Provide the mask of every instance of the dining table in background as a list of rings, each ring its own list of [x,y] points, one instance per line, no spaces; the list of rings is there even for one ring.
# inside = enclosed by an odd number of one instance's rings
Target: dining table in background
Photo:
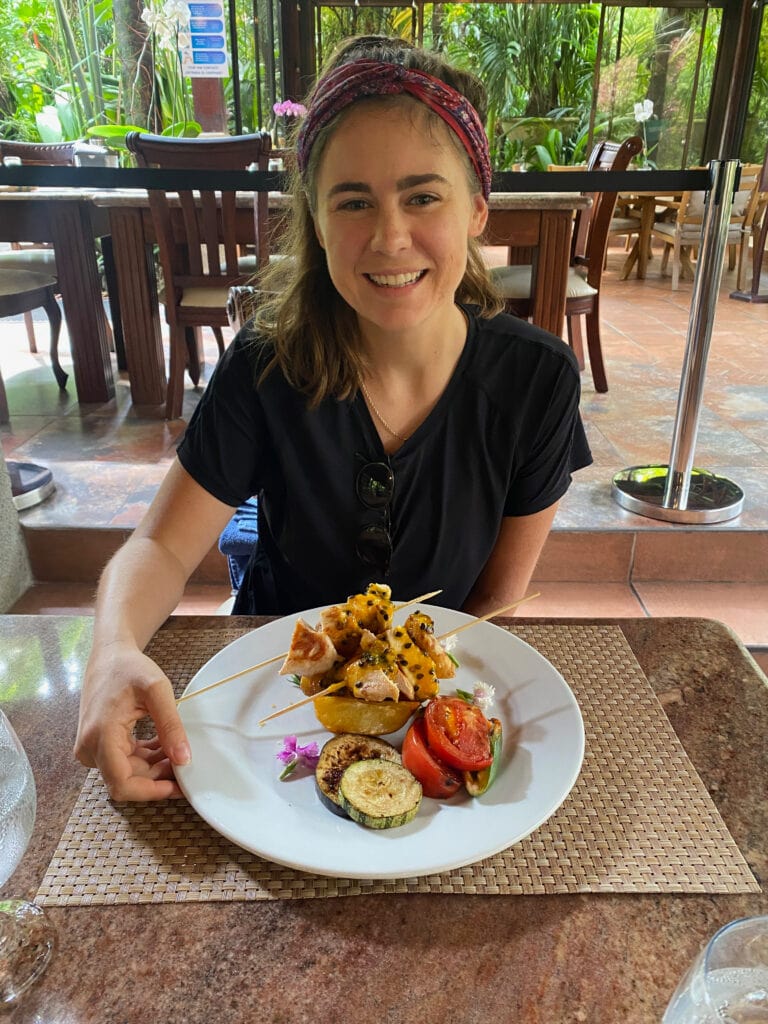
[[[90,192],[63,188],[35,188],[20,190],[14,187],[2,187],[0,191],[0,241],[15,242],[52,243],[56,259],[56,270],[70,342],[75,383],[79,403],[104,403],[114,396],[115,390],[100,276],[94,239],[109,237],[109,218],[107,212],[93,205]]]
[[[154,235],[147,193],[138,190],[130,192],[104,192],[93,196],[94,205],[108,214],[122,314],[122,330],[133,402],[138,405],[162,403],[165,399],[166,375],[163,342],[152,253]],[[590,199],[578,193],[492,193],[489,202],[489,219],[483,244],[507,246],[510,260],[520,263],[533,261],[537,271],[534,276],[533,322],[558,335],[562,332],[574,211],[588,207]],[[253,244],[255,235],[252,200],[245,192],[238,195],[237,242],[243,245]],[[270,193],[269,226],[271,238],[277,236],[290,199],[287,195]]]
[[[627,280],[636,266],[636,278],[645,280],[649,260],[652,258],[652,229],[656,219],[667,211],[673,211],[679,195],[671,192],[657,193],[637,193],[622,195],[622,202],[634,211],[632,215],[638,218],[638,232],[630,248],[619,275],[619,280]]]
[[[561,337],[565,312],[566,290],[575,212],[589,208],[591,200],[581,193],[509,193],[493,192],[489,199],[489,217],[482,244],[508,247],[508,263],[531,263],[533,267],[531,317],[532,322],[556,335]]]
[[[14,1024],[136,1024],[149,1020],[205,1024],[210,1022],[297,1021],[408,1024],[484,1024],[488,1019],[591,1024],[657,1024],[677,982],[702,943],[727,921],[768,912],[766,892],[564,892],[546,895],[480,895],[441,891],[248,901],[127,903],[118,905],[44,906],[58,933],[58,947],[45,976],[7,1019]],[[644,674],[757,881],[767,878],[768,686],[765,677],[735,635],[721,623],[704,619],[589,619],[589,627],[618,629]],[[72,758],[80,685],[90,642],[92,620],[86,616],[0,616],[0,648],[4,664],[0,695],[4,709],[28,752],[37,784],[39,809],[31,845],[1,894],[35,896],[89,773]],[[201,636],[219,635],[224,627],[251,629],[270,620],[211,617],[171,617],[158,633],[184,652]],[[560,629],[575,638],[586,620],[519,618],[502,623],[512,629]],[[111,843],[109,835],[84,835],[84,842]],[[174,828],[174,801],[163,810]]]

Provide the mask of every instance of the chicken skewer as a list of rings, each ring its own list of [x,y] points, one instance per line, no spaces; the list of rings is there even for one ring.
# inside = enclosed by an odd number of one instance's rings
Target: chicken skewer
[[[434,639],[435,644],[461,631],[491,618],[499,616],[520,606],[541,595],[539,591],[505,606],[500,607],[485,615],[462,625]],[[321,697],[326,696],[343,688],[345,682],[335,682],[320,691],[271,714],[258,722],[260,726],[267,722],[308,704]]]
[[[177,699],[176,705],[238,678],[288,658],[290,652],[285,652],[232,674],[192,692],[184,695]],[[396,606],[394,610],[398,611],[414,604],[421,603],[434,597],[441,593],[440,589],[422,595]]]

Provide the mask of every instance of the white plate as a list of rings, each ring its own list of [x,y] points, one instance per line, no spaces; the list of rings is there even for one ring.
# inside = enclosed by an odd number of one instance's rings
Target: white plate
[[[461,664],[454,680],[441,680],[441,693],[452,693],[456,687],[470,690],[478,678],[497,688],[493,714],[502,720],[504,735],[502,763],[496,781],[486,795],[473,799],[464,794],[443,802],[425,798],[414,821],[397,829],[378,831],[367,829],[324,809],[316,795],[313,774],[300,769],[285,781],[279,781],[281,766],[276,757],[285,735],[296,734],[300,744],[330,739],[309,705],[259,727],[259,720],[302,697],[300,691],[277,673],[279,662],[179,705],[192,749],[192,764],[177,770],[179,784],[195,810],[219,833],[242,847],[279,864],[324,875],[364,879],[403,878],[442,872],[481,860],[523,839],[552,815],[570,791],[580,771],[584,748],[584,729],[579,707],[565,680],[541,654],[515,636],[485,621],[459,634],[453,652]],[[287,650],[297,616],[287,616],[246,634],[215,655],[190,681],[187,693]],[[430,606],[438,635],[471,620],[470,615]],[[310,625],[317,623],[317,609],[301,614]],[[403,732],[385,738],[399,746]]]

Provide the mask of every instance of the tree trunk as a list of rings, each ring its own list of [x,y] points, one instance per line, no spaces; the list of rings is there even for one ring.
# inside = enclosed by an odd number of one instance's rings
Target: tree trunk
[[[121,108],[119,112],[120,120],[124,123],[145,127],[151,131],[159,131],[159,124],[153,110],[152,100],[154,72],[151,45],[148,39],[148,27],[140,18],[144,5],[142,0],[113,0],[113,11],[115,22],[115,34],[117,49],[120,56],[120,86]]]

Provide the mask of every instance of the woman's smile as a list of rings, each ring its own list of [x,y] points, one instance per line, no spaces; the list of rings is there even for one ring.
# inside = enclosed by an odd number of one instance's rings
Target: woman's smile
[[[421,271],[392,273],[388,274],[366,274],[365,276],[374,284],[379,287],[397,289],[399,290],[415,284],[422,280],[427,271],[422,269]]]

